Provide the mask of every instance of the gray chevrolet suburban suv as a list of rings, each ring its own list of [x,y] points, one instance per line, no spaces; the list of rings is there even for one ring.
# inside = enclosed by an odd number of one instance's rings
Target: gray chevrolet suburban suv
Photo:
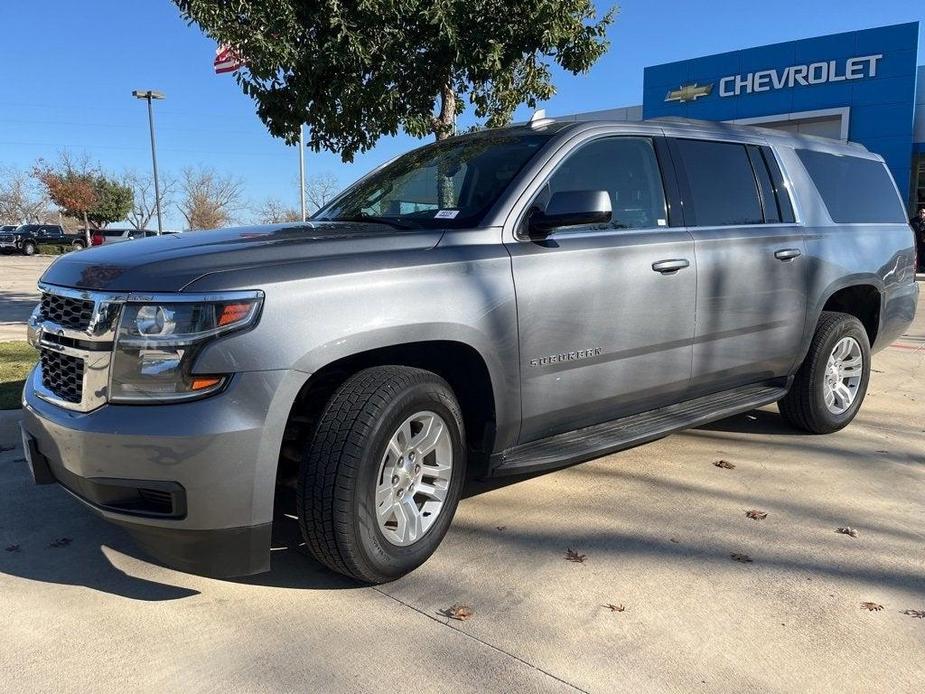
[[[268,571],[273,518],[296,515],[309,552],[326,566],[365,582],[387,582],[416,568],[433,553],[450,526],[465,477],[537,472],[589,459],[776,401],[783,418],[806,433],[833,433],[853,420],[865,396],[873,352],[888,345],[911,323],[916,308],[915,247],[900,197],[883,160],[858,145],[738,126],[673,120],[620,123],[538,122],[469,134],[421,147],[385,164],[350,187],[305,223],[198,232],[107,246],[60,258],[41,278],[42,297],[27,330],[41,357],[25,386],[23,439],[36,482],[57,482],[103,517],[126,528],[149,553],[171,567],[220,577]]]

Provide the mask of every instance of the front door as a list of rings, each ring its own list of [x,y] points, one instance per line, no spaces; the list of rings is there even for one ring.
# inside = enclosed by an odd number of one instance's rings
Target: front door
[[[693,241],[687,230],[669,227],[664,189],[654,142],[648,137],[610,136],[583,143],[556,168],[529,208],[543,208],[552,194],[562,191],[605,191],[610,194],[614,218],[610,224],[555,229],[543,240],[529,240],[525,235],[528,213],[519,229],[519,239],[509,244],[517,299],[522,385],[522,443],[616,418],[682,399],[690,381],[696,293],[696,266]]]

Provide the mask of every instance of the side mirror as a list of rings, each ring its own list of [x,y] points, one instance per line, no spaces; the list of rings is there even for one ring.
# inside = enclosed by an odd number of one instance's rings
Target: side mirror
[[[612,208],[610,196],[606,191],[561,191],[553,194],[544,210],[536,210],[530,214],[528,232],[531,238],[545,237],[551,230],[562,227],[595,224],[605,224],[612,220]]]

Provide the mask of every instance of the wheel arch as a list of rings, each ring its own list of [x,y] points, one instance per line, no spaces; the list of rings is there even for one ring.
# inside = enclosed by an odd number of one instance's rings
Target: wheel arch
[[[808,352],[815,330],[823,311],[836,311],[852,315],[860,320],[868,336],[872,351],[881,327],[885,289],[882,279],[876,275],[857,275],[842,278],[831,284],[820,294],[819,299],[807,314],[807,321],[799,360],[795,363],[795,368],[799,367]]]
[[[276,485],[283,490],[290,489],[302,455],[302,448],[312,435],[323,407],[337,388],[351,375],[365,368],[388,365],[412,366],[434,372],[446,380],[458,398],[463,414],[467,438],[472,458],[470,468],[478,472],[480,463],[487,463],[488,454],[493,450],[497,434],[499,399],[499,389],[505,387],[498,380],[498,375],[492,373],[491,360],[469,343],[457,340],[433,339],[387,344],[339,356],[315,368],[300,388],[292,403],[282,441],[276,475]]]

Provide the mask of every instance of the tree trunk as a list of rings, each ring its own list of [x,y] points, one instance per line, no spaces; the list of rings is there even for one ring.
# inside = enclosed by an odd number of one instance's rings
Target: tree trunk
[[[438,142],[446,139],[454,135],[457,97],[449,80],[441,92],[441,109],[438,117],[434,119],[434,126],[435,138]],[[440,168],[437,179],[439,204],[441,209],[448,209],[456,206],[456,197],[452,179],[446,172],[445,163]]]
[[[92,242],[88,219],[86,210],[84,210],[83,215],[84,224],[85,232],[86,247],[89,248]]]

